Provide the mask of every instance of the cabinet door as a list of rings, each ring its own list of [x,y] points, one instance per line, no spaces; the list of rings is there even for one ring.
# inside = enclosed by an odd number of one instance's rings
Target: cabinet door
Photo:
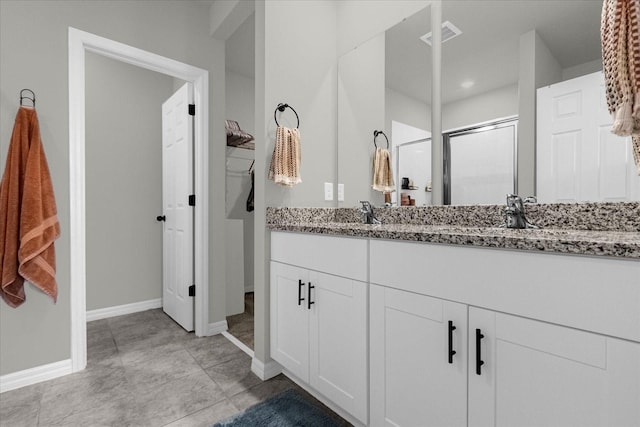
[[[310,333],[310,382],[313,387],[363,423],[367,424],[367,376],[368,372],[367,355],[367,285],[363,282],[311,271],[309,281],[311,286]]]
[[[469,426],[640,426],[640,344],[573,329],[475,308],[469,308]],[[477,374],[476,329],[480,329],[480,359],[484,362]]]
[[[467,358],[466,341],[467,309],[465,305],[384,287],[372,285],[370,289],[370,311],[371,341],[370,346],[371,426],[465,426],[467,421]],[[449,321],[456,327],[451,332],[451,348],[456,352],[449,363]]]
[[[286,369],[307,383],[309,379],[309,318],[306,298],[308,291],[308,272],[303,269],[276,262],[271,263],[271,357],[278,362]]]

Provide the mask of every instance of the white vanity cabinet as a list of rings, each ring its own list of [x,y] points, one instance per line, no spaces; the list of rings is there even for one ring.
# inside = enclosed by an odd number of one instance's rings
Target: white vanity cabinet
[[[530,253],[524,252],[372,240],[370,244],[371,426],[392,426],[640,426],[640,263],[633,261]],[[449,320],[457,327],[452,333],[454,356],[449,364]]]
[[[370,324],[371,332],[370,353],[371,375],[371,426],[465,426],[467,422],[467,305],[460,304],[387,287],[372,285],[370,289]]]
[[[367,381],[368,376],[367,279],[368,244],[366,240],[285,233],[271,233],[271,357],[282,365],[285,369],[339,406],[357,419],[366,424],[368,417],[368,404]]]
[[[469,371],[468,392],[469,426],[622,426],[640,426],[640,343],[632,342],[469,306]]]

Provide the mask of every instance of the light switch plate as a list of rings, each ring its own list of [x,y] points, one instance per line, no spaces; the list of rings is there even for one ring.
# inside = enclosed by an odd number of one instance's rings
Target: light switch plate
[[[333,183],[327,182],[325,182],[324,185],[324,189],[325,201],[329,201],[333,200]]]
[[[338,185],[338,201],[344,201],[344,184],[340,183]]]

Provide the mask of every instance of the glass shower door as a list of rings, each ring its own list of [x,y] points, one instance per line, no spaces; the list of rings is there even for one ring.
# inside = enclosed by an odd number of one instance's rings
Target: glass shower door
[[[488,204],[504,204],[506,193],[514,193],[516,188],[516,150],[517,120],[513,119],[449,133],[443,135],[446,156],[445,175],[445,203],[453,205]]]

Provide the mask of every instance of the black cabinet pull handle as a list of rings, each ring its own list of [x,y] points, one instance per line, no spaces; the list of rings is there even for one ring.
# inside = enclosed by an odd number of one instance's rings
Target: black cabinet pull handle
[[[480,329],[476,329],[476,373],[477,375],[481,375],[481,366],[485,364],[481,357],[481,341],[483,337],[484,339],[484,335],[482,334]]]
[[[299,280],[298,289],[298,303],[299,307],[301,304],[305,299],[306,298],[302,297],[302,288],[304,285],[305,284],[301,281],[303,280]]]
[[[315,288],[315,286],[311,285],[311,282],[309,282],[308,287],[308,296],[307,301],[308,305],[308,309],[311,309],[311,305],[316,303],[313,301],[311,301],[311,290]]]
[[[448,321],[448,363],[451,364],[453,363],[453,357],[456,353],[456,352],[453,348],[453,331],[457,328],[453,325],[453,321]]]
[[[158,222],[166,221],[166,216],[164,215],[160,216],[157,216],[156,219]]]

